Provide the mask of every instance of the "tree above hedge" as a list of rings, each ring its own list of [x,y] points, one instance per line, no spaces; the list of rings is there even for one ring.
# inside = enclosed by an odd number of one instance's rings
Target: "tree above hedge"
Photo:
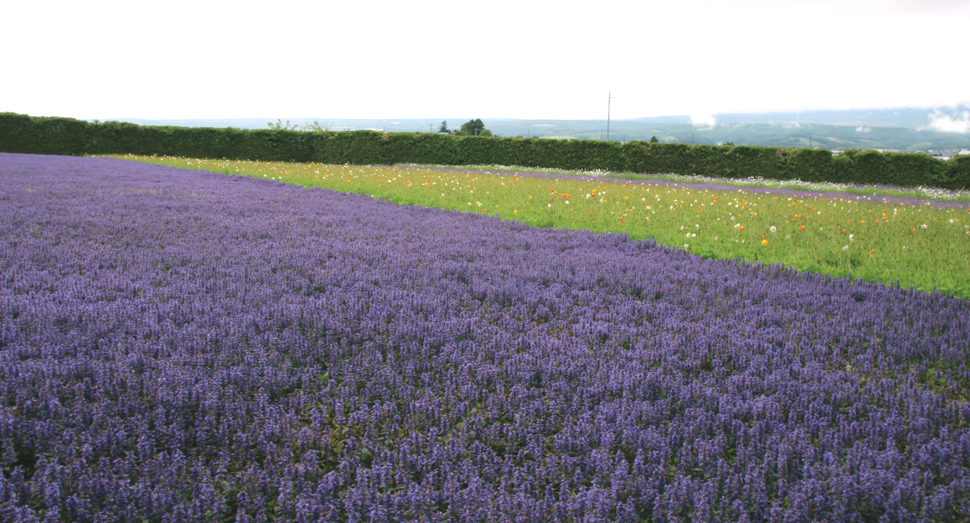
[[[474,119],[462,124],[461,129],[462,132],[469,136],[475,136],[480,135],[485,128],[484,124],[481,119]]]

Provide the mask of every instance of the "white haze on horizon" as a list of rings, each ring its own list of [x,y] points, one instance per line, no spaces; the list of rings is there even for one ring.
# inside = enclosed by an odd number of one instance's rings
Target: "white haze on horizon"
[[[713,114],[705,112],[698,113],[694,113],[689,115],[693,126],[710,127],[714,128],[717,124],[717,121]]]
[[[930,115],[931,123],[924,127],[919,128],[918,130],[933,130],[941,132],[954,133],[966,133],[970,132],[970,111],[965,111],[960,115],[955,117],[942,113],[938,110],[934,110],[934,113]]]

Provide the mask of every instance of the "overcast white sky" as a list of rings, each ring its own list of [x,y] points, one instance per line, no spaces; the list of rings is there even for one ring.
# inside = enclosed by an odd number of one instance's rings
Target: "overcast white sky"
[[[287,0],[257,3],[190,0],[140,2],[35,0],[30,2],[5,2],[0,11],[5,26],[0,33],[0,111],[91,119],[142,118],[504,118],[605,119],[610,91],[612,119],[688,114],[700,121],[711,113],[949,105],[970,101],[966,28],[970,26],[970,0],[749,0],[587,1],[576,7],[560,1],[500,0],[469,2],[428,0],[299,2]]]

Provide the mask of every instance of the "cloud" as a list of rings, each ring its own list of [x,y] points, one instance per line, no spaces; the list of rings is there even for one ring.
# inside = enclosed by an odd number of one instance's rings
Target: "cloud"
[[[873,131],[871,127],[863,126],[861,126],[856,128],[856,132],[860,132],[865,133]]]
[[[704,126],[713,127],[717,124],[716,119],[713,114],[705,113],[699,114],[691,114],[690,117],[693,125],[700,126]]]
[[[970,111],[965,111],[960,115],[955,117],[942,113],[938,110],[934,110],[934,114],[929,115],[931,122],[928,126],[919,128],[918,130],[933,130],[941,132],[958,133],[966,133],[970,132]]]

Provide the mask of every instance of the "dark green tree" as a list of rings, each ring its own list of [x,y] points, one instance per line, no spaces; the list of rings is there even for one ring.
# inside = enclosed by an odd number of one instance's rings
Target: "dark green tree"
[[[650,140],[649,139],[649,143],[659,143],[659,140],[655,137],[657,136],[652,136]]]
[[[479,132],[479,136],[488,137],[489,137],[493,136],[490,130],[486,129],[482,129],[480,133]]]
[[[481,119],[474,119],[462,124],[461,129],[466,135],[474,136],[479,135],[484,128],[484,124]]]
[[[440,126],[438,132],[441,133],[447,133],[449,132],[446,121],[443,121]]]

